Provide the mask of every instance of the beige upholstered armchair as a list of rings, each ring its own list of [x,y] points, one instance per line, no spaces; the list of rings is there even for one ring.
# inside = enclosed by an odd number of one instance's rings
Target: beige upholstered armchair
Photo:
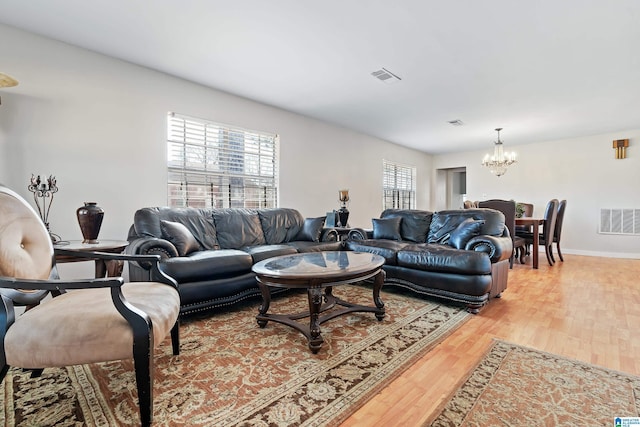
[[[154,348],[171,332],[174,356],[179,352],[178,316],[180,304],[175,282],[158,269],[159,256],[129,255],[90,253],[73,255],[116,260],[134,259],[154,263],[154,282],[125,283],[122,278],[79,280],[56,280],[54,251],[49,234],[33,208],[16,193],[0,184],[0,382],[4,379],[10,367],[31,369],[36,377],[44,368],[57,367],[133,358],[142,425],[151,425],[153,409],[153,394]],[[16,316],[14,306],[26,306],[24,313]],[[53,298],[45,298],[50,292]]]

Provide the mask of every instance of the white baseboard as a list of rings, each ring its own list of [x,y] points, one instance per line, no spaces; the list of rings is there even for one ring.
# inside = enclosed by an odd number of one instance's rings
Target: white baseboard
[[[640,253],[631,253],[609,252],[590,251],[578,250],[566,249],[562,248],[563,255],[568,254],[598,257],[614,258],[635,259],[640,259]],[[544,253],[544,247],[541,246],[540,252]],[[557,252],[554,245],[554,256]]]

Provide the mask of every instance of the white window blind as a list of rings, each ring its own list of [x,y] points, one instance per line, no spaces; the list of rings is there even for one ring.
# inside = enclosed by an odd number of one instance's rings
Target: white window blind
[[[276,207],[278,198],[278,136],[274,134],[237,128],[231,126],[169,112],[168,119],[168,138],[167,142],[168,156],[168,205],[172,207],[186,207],[217,208],[232,207],[263,208]]]
[[[383,160],[383,210],[392,208],[401,209],[415,209],[416,205],[416,168],[412,166],[403,165],[385,160]]]

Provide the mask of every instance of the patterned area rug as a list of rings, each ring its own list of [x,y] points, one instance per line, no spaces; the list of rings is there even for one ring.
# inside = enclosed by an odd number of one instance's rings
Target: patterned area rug
[[[259,305],[257,301],[206,317],[184,321],[181,328],[181,355],[173,358],[168,338],[155,353],[154,426],[329,426],[339,424],[374,394],[463,323],[470,316],[460,308],[383,290],[382,296],[388,313],[383,321],[377,321],[372,313],[354,313],[338,317],[323,324],[321,328],[325,342],[317,355],[312,354],[303,335],[292,328],[273,322],[260,330],[255,320]],[[11,369],[3,383],[0,414],[6,425],[64,425],[115,426],[140,424],[132,361],[118,361],[59,369],[46,369],[42,377],[33,379],[21,370]],[[308,308],[306,293],[292,293],[272,301],[270,313],[301,312]],[[341,286],[334,289],[334,295],[351,302],[372,305],[372,291],[367,286]]]
[[[488,353],[471,373],[467,380],[454,394],[434,421],[424,424],[432,426],[613,426],[615,417],[638,417],[640,413],[640,378],[547,353],[497,340]]]

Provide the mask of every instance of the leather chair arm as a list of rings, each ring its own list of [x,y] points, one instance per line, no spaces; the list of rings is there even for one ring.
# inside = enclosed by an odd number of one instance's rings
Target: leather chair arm
[[[471,238],[465,247],[466,250],[471,250],[488,253],[491,263],[496,263],[505,259],[509,259],[511,257],[513,250],[513,243],[511,237],[499,237],[487,235],[482,235]]]

